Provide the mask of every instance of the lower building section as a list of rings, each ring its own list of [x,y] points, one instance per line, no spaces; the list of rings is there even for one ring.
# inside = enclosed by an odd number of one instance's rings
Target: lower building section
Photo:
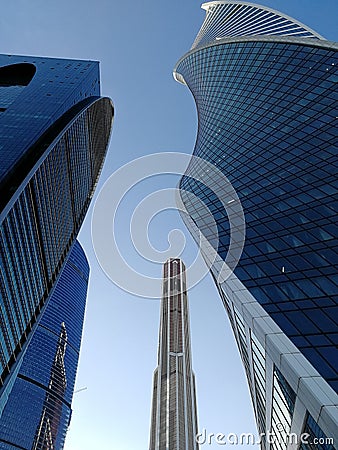
[[[0,419],[0,449],[51,450],[62,450],[64,442],[71,415],[71,404],[78,361],[86,299],[89,271],[87,260],[80,245],[77,241],[73,248],[53,293],[29,344],[9,394],[7,402]]]
[[[252,398],[258,430],[261,440],[261,448],[269,450],[283,450],[290,448],[333,450],[338,444],[338,395],[276,324],[239,280],[234,275],[222,283],[217,283],[222,300],[227,310],[245,369]]]

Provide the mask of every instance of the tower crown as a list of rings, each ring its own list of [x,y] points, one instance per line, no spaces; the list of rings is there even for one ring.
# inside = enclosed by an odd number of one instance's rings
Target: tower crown
[[[307,26],[296,20],[284,14],[267,7],[240,1],[219,1],[213,1],[202,4],[202,9],[206,10],[206,17],[196,38],[192,46],[192,50],[210,43],[227,37],[246,36],[287,36],[320,39],[325,39]]]

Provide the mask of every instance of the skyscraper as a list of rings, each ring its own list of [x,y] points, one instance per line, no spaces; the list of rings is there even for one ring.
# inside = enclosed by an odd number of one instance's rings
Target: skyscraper
[[[80,228],[92,197],[105,158],[113,117],[113,107],[110,99],[100,96],[99,66],[97,62],[7,55],[0,55],[0,153],[2,163],[0,169],[0,241],[1,278],[0,353],[0,414],[5,403],[15,377],[9,376],[17,373],[20,359],[31,337],[40,315],[49,298]]]
[[[85,308],[89,273],[89,266],[85,255],[79,243],[76,241],[58,280],[52,295],[29,344],[0,419],[0,449],[7,450],[14,448],[23,448],[33,450],[49,450],[62,449],[71,416],[71,404],[78,361]]]
[[[222,270],[229,250],[230,230],[239,226],[235,219],[230,226],[227,214],[236,202],[236,198],[222,199],[229,207],[224,208],[221,199],[217,198],[220,188],[208,172],[202,173],[208,187],[195,179],[204,169],[197,159],[192,162],[180,182],[181,197],[188,213],[184,220],[195,238],[201,231],[217,253],[213,264],[206,252],[205,257],[212,265],[211,270],[230,320],[245,368],[252,398],[259,432],[277,434],[283,442],[270,443],[267,438],[263,439],[262,448],[286,448],[285,442],[289,433],[309,432],[311,442],[326,435],[338,442],[338,369],[337,338],[338,323],[336,259],[337,249],[335,215],[337,188],[334,168],[337,163],[337,43],[329,42],[303,24],[269,8],[238,1],[215,1],[201,5],[206,11],[206,17],[190,51],[179,60],[173,73],[176,80],[188,86],[196,102],[198,113],[198,134],[193,154],[212,164],[226,176],[236,191],[244,209],[246,225],[246,239],[242,256],[233,274],[226,280],[222,279]],[[200,199],[210,210],[209,216],[200,206]],[[217,237],[211,223],[217,224]],[[189,193],[199,197],[198,203]],[[302,448],[310,448],[310,444],[302,444]]]
[[[180,259],[167,259],[163,269],[163,280],[158,355],[158,366],[154,373],[151,425],[149,450],[197,450],[196,438],[197,430],[197,420],[195,378],[191,365],[191,355],[188,306],[185,267]]]

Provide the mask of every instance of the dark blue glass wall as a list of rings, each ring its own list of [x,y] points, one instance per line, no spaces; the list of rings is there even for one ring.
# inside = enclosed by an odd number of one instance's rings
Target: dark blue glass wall
[[[338,60],[336,48],[328,43],[317,46],[305,45],[274,39],[258,41],[236,42],[209,46],[190,53],[179,62],[176,71],[183,76],[197,103],[199,126],[194,154],[214,164],[227,176],[235,188],[244,208],[247,230],[244,252],[235,273],[269,314],[297,346],[324,378],[338,391],[337,350],[338,339],[337,260],[337,228],[335,214],[337,203],[337,112]],[[218,253],[225,260],[229,242],[229,225],[226,213],[214,193],[192,179],[195,170],[188,169],[179,186],[198,195],[211,210],[217,223],[220,243]],[[206,236],[210,236],[211,227],[196,204],[188,200],[183,191],[182,197],[197,226]]]
[[[18,375],[0,420],[0,449],[9,450],[13,448],[36,449],[62,449],[71,414],[71,404],[78,361],[86,299],[89,271],[88,262],[80,244],[76,241],[37,328],[27,349]]]
[[[90,61],[72,60],[5,55],[0,55],[0,119],[1,153],[0,182],[11,171],[28,150],[51,125],[73,106],[87,98],[100,95],[99,66],[97,62]],[[6,69],[6,74],[2,75]]]
[[[105,158],[113,117],[113,107],[109,99],[100,97],[98,62],[0,55],[0,156],[2,161],[0,175],[0,401],[0,413],[4,387],[17,364],[28,337],[57,279],[80,228],[91,200]]]

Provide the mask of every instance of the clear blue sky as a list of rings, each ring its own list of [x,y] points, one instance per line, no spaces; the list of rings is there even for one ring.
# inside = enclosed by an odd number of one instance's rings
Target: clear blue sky
[[[112,0],[18,0],[3,3],[0,19],[1,53],[99,60],[101,64],[102,93],[112,98],[117,110],[109,152],[99,184],[98,191],[111,173],[135,158],[155,152],[172,151],[191,153],[196,135],[196,111],[188,89],[172,80],[172,70],[176,62],[190,47],[205,15],[199,1],[187,0],[127,2]],[[66,450],[143,450],[148,448],[152,375],[156,365],[159,315],[159,301],[136,298],[115,287],[103,274],[95,258],[90,237],[90,211],[79,236],[90,261],[91,275],[83,343],[76,387],[88,389],[74,395],[73,416],[65,447]],[[205,428],[210,432],[237,433],[256,431],[246,381],[227,317],[210,278],[206,277],[190,294],[193,364],[197,381],[197,393],[200,429]],[[261,0],[259,3],[279,10],[303,22],[330,40],[338,40],[337,26],[338,0]],[[176,185],[177,177],[155,177],[144,187],[131,193],[121,219],[126,226],[121,226],[119,236],[121,248],[137,269],[146,274],[148,270],[155,271],[142,258],[134,259],[127,230],[129,226],[128,215],[138,201],[139,193]],[[150,237],[154,246],[165,250],[170,229],[178,227],[184,229],[176,212],[172,211],[154,219],[150,228]],[[187,232],[187,247],[184,256],[187,260],[191,259],[195,249]],[[160,277],[161,266],[157,265],[156,269]],[[220,448],[206,445],[201,448]]]

